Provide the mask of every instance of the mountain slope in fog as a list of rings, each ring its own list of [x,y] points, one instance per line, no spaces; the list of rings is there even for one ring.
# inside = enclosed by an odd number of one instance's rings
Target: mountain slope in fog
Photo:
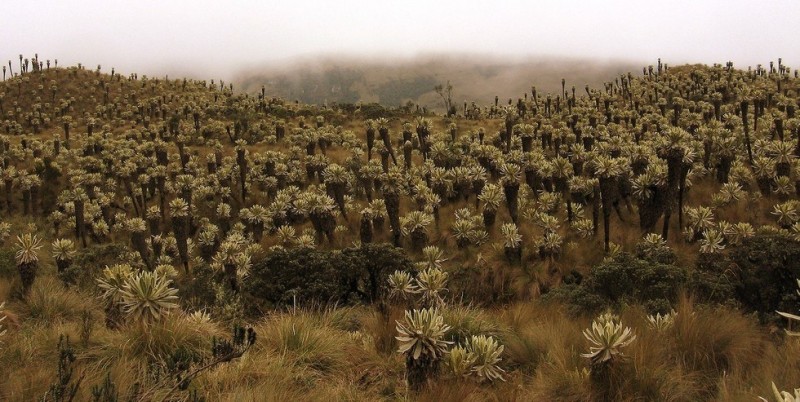
[[[503,102],[521,97],[535,86],[540,94],[561,94],[561,78],[566,79],[567,91],[573,86],[582,92],[584,86],[597,87],[623,73],[639,71],[642,64],[626,61],[608,61],[547,57],[512,60],[488,57],[451,55],[447,56],[429,56],[392,61],[367,60],[337,57],[321,57],[294,61],[281,66],[266,66],[241,72],[236,79],[239,88],[247,92],[258,92],[264,86],[268,96],[276,96],[305,103],[337,102],[341,103],[376,102],[389,106],[395,106],[411,101],[427,107],[442,108],[441,98],[432,89],[438,84],[445,84],[449,80],[453,87],[452,99],[457,106],[466,101],[489,105],[497,95]]]

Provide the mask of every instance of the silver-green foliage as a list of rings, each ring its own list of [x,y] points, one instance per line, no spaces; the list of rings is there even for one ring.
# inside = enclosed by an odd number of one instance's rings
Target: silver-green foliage
[[[624,327],[617,317],[610,314],[604,314],[594,320],[591,327],[583,331],[584,336],[591,344],[589,353],[580,354],[585,358],[589,358],[592,365],[594,366],[610,362],[624,356],[621,349],[631,344],[636,338],[630,327]]]
[[[178,308],[178,302],[177,289],[172,288],[170,279],[155,272],[141,272],[127,278],[121,292],[122,302],[125,313],[136,321],[146,323],[160,320],[164,316],[174,309]]]
[[[406,311],[403,322],[397,321],[396,328],[399,336],[395,336],[399,343],[398,353],[406,354],[415,360],[425,357],[431,360],[439,360],[447,352],[447,348],[452,342],[446,341],[444,337],[450,326],[444,323],[444,318],[437,309],[433,308]]]

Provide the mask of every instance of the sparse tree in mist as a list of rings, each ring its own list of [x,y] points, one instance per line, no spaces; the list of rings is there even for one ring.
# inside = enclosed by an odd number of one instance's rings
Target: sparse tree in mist
[[[439,84],[434,87],[435,92],[441,97],[445,107],[446,113],[448,117],[452,116],[456,114],[455,106],[453,104],[452,97],[452,93],[453,87],[448,79],[446,85]]]

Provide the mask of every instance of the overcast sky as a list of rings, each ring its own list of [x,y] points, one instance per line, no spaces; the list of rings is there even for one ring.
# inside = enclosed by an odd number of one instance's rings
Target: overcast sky
[[[146,74],[182,73],[207,78],[230,78],[239,70],[261,64],[320,54],[342,54],[380,58],[395,56],[406,57],[437,52],[486,53],[508,56],[549,55],[631,60],[652,65],[659,56],[672,65],[685,62],[713,63],[731,60],[741,67],[783,58],[790,68],[800,64],[800,0],[740,0],[706,1],[697,0],[637,1],[622,0],[474,1],[287,0],[275,1],[237,0],[202,0],[182,1],[126,0],[40,1],[8,0],[0,8],[0,60],[17,60],[20,52],[27,57],[37,51],[42,59],[59,59],[59,65],[83,64]]]

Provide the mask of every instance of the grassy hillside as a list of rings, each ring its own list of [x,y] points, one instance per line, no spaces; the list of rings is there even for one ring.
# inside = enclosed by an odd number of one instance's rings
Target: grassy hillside
[[[600,401],[610,400],[727,401],[751,400],[800,385],[800,345],[783,313],[800,312],[800,246],[798,78],[782,64],[769,71],[746,71],[727,66],[655,66],[607,76],[600,85],[559,96],[541,92],[509,107],[478,106],[467,115],[422,114],[412,108],[294,103],[269,90],[244,93],[219,82],[122,76],[77,67],[34,69],[0,83],[0,186],[0,400],[97,400],[310,400],[398,401],[531,400]],[[485,76],[504,76],[487,65]],[[529,81],[515,91],[529,92]]]

